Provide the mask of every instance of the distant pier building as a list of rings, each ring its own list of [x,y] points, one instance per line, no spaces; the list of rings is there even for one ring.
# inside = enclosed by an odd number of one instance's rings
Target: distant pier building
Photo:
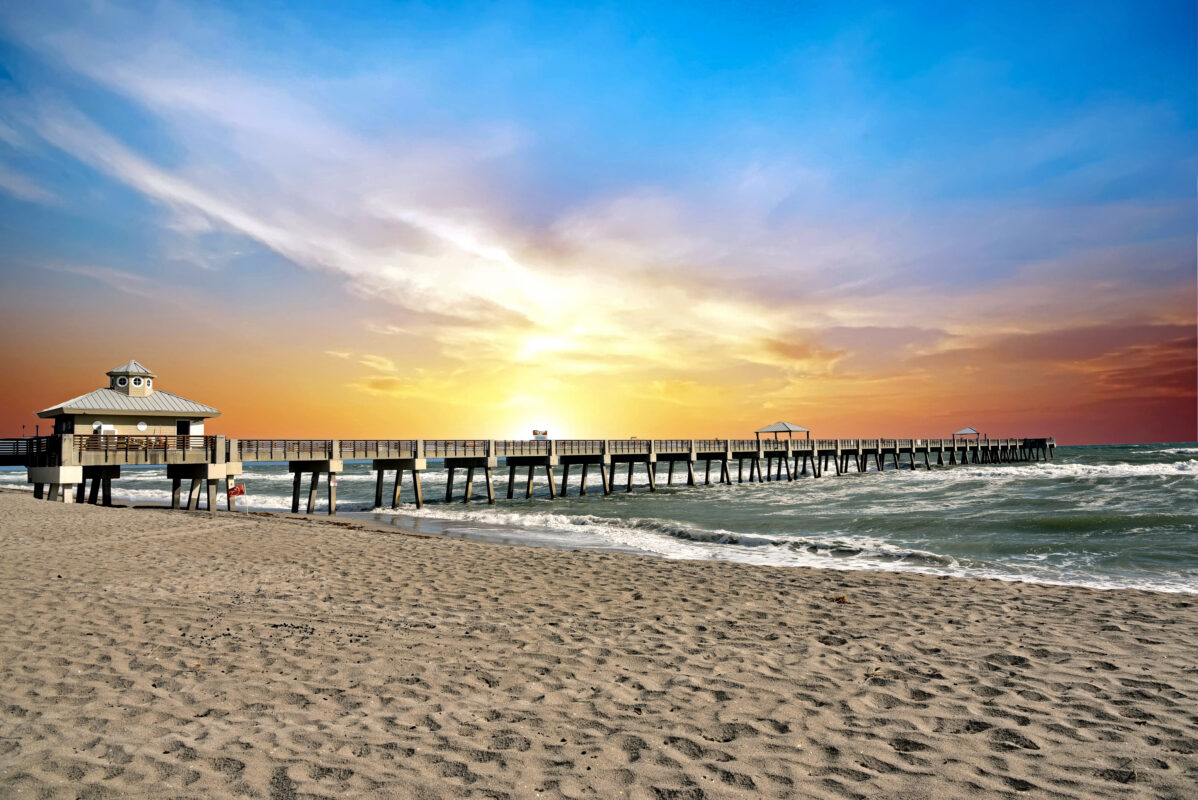
[[[204,436],[204,420],[220,416],[216,408],[187,399],[155,387],[156,374],[134,359],[108,372],[108,385],[38,412],[37,417],[54,420],[54,434],[144,436],[163,436],[167,435]]]

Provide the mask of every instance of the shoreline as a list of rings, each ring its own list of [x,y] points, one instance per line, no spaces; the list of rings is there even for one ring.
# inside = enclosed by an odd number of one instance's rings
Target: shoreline
[[[1092,583],[1055,581],[1026,577],[970,574],[912,568],[888,569],[873,565],[859,566],[850,564],[804,565],[761,564],[725,558],[684,558],[612,543],[595,536],[587,536],[584,528],[570,531],[572,539],[511,524],[482,526],[451,518],[415,516],[405,511],[345,511],[331,517],[319,512],[310,514],[276,510],[239,511],[233,512],[218,507],[217,515],[262,516],[288,520],[301,519],[314,523],[327,522],[337,527],[438,538],[477,543],[576,552],[582,551],[631,555],[674,562],[725,563],[772,569],[827,571],[831,572],[912,575],[971,581],[995,581],[1000,583],[1085,589],[1104,592],[1143,592],[1183,597],[1198,595],[1198,588],[1165,589],[1124,586],[1095,585],[1097,579]],[[152,503],[116,504],[111,507],[145,511],[174,511],[168,505]],[[27,490],[0,487],[0,493],[30,494]],[[179,510],[177,513],[208,515],[208,510],[195,511]],[[509,531],[504,533],[486,531],[484,527]]]

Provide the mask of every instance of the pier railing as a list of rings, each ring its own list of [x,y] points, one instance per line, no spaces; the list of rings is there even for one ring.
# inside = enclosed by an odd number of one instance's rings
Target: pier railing
[[[500,457],[521,456],[546,456],[551,454],[554,443],[547,440],[495,440],[495,452],[486,454]]]
[[[56,436],[49,435],[35,437],[0,439],[0,466],[22,466],[26,465],[47,466],[57,465],[61,452],[61,446]]]
[[[558,455],[599,455],[603,453],[605,444],[605,440],[595,439],[581,439],[579,440],[556,440],[555,443]]]
[[[652,444],[652,440],[635,439],[631,440],[608,440],[609,454],[618,454],[622,455],[631,454],[645,454],[649,453]]]
[[[423,440],[425,457],[432,458],[461,457],[489,457],[489,440]]]
[[[340,440],[340,458],[345,459],[390,459],[413,458],[417,457],[419,442],[415,440]]]
[[[333,458],[333,440],[315,439],[243,439],[238,442],[239,447],[237,461],[281,461],[304,460],[321,460]]]

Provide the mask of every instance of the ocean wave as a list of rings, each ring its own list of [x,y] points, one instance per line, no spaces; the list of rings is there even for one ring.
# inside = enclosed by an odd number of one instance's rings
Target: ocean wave
[[[1091,573],[1083,553],[1077,562],[1050,564],[1046,554],[1028,553],[1025,558],[1004,563],[954,557],[915,548],[895,546],[875,537],[857,534],[836,534],[826,538],[770,536],[704,528],[656,518],[611,519],[593,515],[570,515],[547,512],[506,512],[489,509],[452,509],[441,506],[416,510],[410,506],[391,513],[404,517],[443,520],[474,528],[511,534],[513,529],[540,529],[566,533],[573,531],[594,535],[608,543],[667,558],[693,560],[720,560],[769,566],[891,571],[1078,586],[1102,589],[1138,589],[1179,593],[1198,593],[1198,574],[1179,573],[1175,579],[1155,576],[1098,576]]]
[[[419,510],[408,507],[391,513],[414,518],[430,518],[506,529],[531,527],[562,532],[576,531],[580,529],[618,544],[672,558],[710,558],[717,552],[725,556],[741,551],[745,556],[730,559],[780,565],[825,566],[830,561],[854,559],[889,564],[901,563],[957,567],[960,563],[950,556],[891,545],[875,537],[845,534],[822,539],[807,537],[777,537],[719,529],[709,529],[656,518],[615,519],[585,514],[571,515],[548,512],[519,513],[494,510],[469,510],[429,507]]]
[[[1063,463],[1043,462],[1018,465],[971,465],[951,467],[946,469],[904,471],[887,474],[942,481],[978,480],[985,481],[1007,478],[1039,479],[1080,478],[1166,477],[1175,476],[1198,476],[1198,458],[1179,461],[1152,463],[1125,463],[1103,464]]]

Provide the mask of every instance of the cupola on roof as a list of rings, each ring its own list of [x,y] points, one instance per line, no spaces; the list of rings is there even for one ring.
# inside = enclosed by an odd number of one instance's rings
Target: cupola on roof
[[[123,365],[117,367],[106,373],[109,377],[138,375],[140,376],[157,377],[157,375],[137,361],[132,359]]]

